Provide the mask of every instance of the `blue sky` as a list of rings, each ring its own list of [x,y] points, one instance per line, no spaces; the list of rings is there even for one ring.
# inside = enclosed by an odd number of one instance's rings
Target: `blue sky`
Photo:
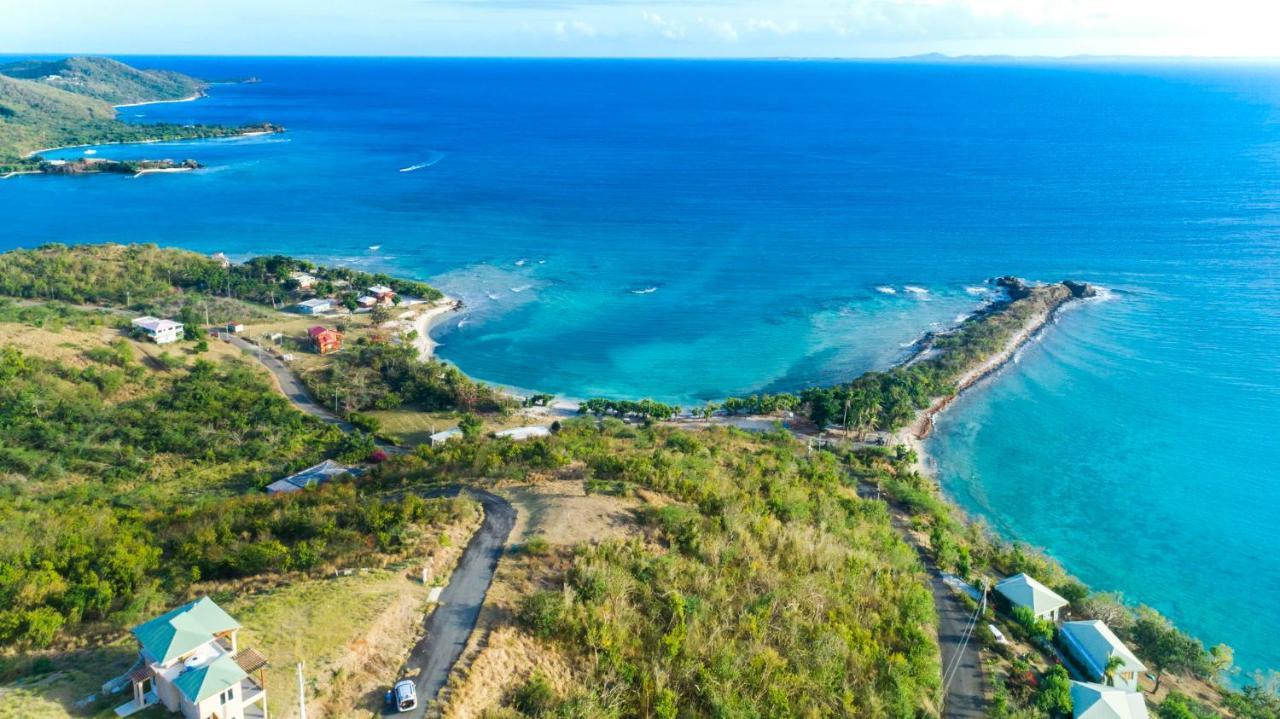
[[[1274,56],[1280,53],[1274,28],[1280,27],[1280,2],[1273,0],[784,0],[244,0],[60,0],[56,4],[30,0],[0,0],[0,53],[251,54],[716,57],[880,57],[932,52],[953,54]]]

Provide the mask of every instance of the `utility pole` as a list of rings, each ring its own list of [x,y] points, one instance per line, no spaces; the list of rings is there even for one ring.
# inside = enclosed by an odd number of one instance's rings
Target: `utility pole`
[[[303,665],[301,661],[297,665],[297,670],[299,697],[300,719],[307,719],[304,688],[303,671]]]

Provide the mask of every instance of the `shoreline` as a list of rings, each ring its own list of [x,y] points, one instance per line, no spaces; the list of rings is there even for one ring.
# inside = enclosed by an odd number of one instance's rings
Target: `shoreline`
[[[160,100],[146,101],[134,103],[128,103],[111,106],[115,109],[153,105],[158,104],[181,103],[194,101],[207,96],[207,93],[202,91],[185,98],[166,100]]]
[[[432,358],[438,343],[430,337],[430,331],[450,315],[461,310],[464,305],[460,299],[445,295],[434,303],[412,320],[413,327],[417,334],[413,342],[418,351],[419,360],[426,361]]]
[[[937,399],[928,407],[918,412],[911,422],[891,435],[897,444],[905,445],[916,453],[916,470],[941,485],[932,464],[932,458],[925,449],[925,441],[933,431],[936,417],[948,408],[957,400],[983,381],[999,372],[1011,362],[1019,350],[1037,338],[1054,320],[1062,308],[1085,298],[1069,297],[1064,301],[1033,316],[1012,336],[1000,351],[964,373],[956,383],[956,392]],[[930,349],[927,344],[914,353],[901,365],[909,365]],[[997,301],[993,301],[979,309],[966,318],[966,322],[989,311]],[[949,497],[947,501],[960,510],[964,510]]]

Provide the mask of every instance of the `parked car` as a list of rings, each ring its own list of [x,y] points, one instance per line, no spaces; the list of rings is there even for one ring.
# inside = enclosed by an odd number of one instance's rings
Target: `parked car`
[[[391,711],[398,713],[412,710],[417,706],[416,687],[413,681],[403,680],[396,683],[386,694],[386,704]]]

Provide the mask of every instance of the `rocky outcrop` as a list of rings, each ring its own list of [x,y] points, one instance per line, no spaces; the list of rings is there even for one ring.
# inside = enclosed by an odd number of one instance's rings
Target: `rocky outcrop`
[[[1062,283],[1071,293],[1073,297],[1079,299],[1095,297],[1099,294],[1096,287],[1086,282],[1079,282],[1071,280],[1064,280]]]

